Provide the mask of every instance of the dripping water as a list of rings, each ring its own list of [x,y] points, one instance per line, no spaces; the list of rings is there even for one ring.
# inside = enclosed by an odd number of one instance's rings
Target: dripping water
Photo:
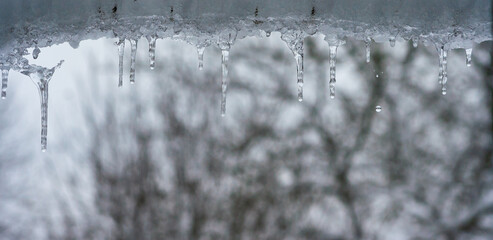
[[[337,46],[335,45],[331,45],[333,46],[329,46],[329,56],[330,58],[329,62],[330,66],[330,75],[329,86],[330,98],[333,99],[335,98],[335,93],[336,73],[336,62]]]
[[[135,39],[130,39],[131,47],[131,55],[130,72],[130,84],[134,84],[135,82],[135,63],[136,59],[137,43],[138,41]]]
[[[229,49],[223,49],[222,52],[222,78],[221,87],[222,91],[221,102],[221,116],[224,117],[226,112],[226,103],[228,78],[228,65],[229,53]]]
[[[467,67],[470,67],[471,66],[472,58],[472,48],[469,48],[465,50],[466,54],[466,63]]]
[[[394,47],[396,42],[396,38],[395,37],[391,37],[389,38],[390,46],[393,47]]]
[[[125,39],[121,38],[117,43],[118,47],[119,63],[119,78],[118,87],[122,87],[123,83],[123,67],[124,53],[125,43]]]
[[[157,37],[155,36],[149,36],[151,37],[147,37],[147,39],[149,43],[149,58],[150,68],[152,71],[155,67],[155,53],[156,43]]]
[[[365,41],[366,53],[366,62],[368,63],[370,62],[371,52],[371,38],[369,37],[367,37]]]
[[[203,60],[204,52],[205,48],[203,47],[199,47],[197,48],[198,58],[198,68],[199,70],[203,70]]]

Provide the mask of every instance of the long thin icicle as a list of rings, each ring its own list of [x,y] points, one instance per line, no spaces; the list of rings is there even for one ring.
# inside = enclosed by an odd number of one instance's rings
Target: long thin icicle
[[[122,87],[123,85],[123,64],[124,56],[125,40],[124,38],[120,38],[117,44],[118,46],[119,64],[119,78],[118,87]]]
[[[444,50],[442,46],[439,50],[440,51],[439,54],[439,69],[438,84],[442,85],[443,73],[443,60]]]
[[[371,38],[369,37],[367,37],[365,41],[366,53],[366,62],[368,63],[370,62],[371,54]]]
[[[197,48],[198,58],[198,68],[199,70],[203,70],[203,59],[205,47],[199,47]]]
[[[336,73],[336,61],[337,49],[337,45],[333,45],[329,46],[329,52],[330,62],[329,60],[330,68],[330,75],[329,86],[330,98],[333,99],[335,98],[335,93]]]
[[[442,49],[443,53],[442,58],[442,78],[441,82],[442,86],[442,95],[446,95],[447,92],[446,85],[448,79],[447,74],[447,51]]]
[[[466,54],[466,63],[467,67],[470,67],[471,66],[472,58],[472,48],[469,48],[465,50]]]
[[[297,74],[298,94],[298,101],[301,102],[303,101],[303,88],[304,82],[303,77],[304,65],[303,60],[304,62],[303,50],[301,50],[301,53],[296,53],[295,56],[297,67]],[[303,41],[302,40],[300,44],[303,45]],[[303,47],[300,48],[303,49]]]
[[[152,71],[155,67],[155,53],[156,43],[157,37],[155,36],[150,36],[148,37],[147,37],[149,44],[149,54],[150,68]]]
[[[1,69],[2,77],[1,94],[1,98],[4,99],[6,98],[6,94],[8,82],[8,77],[9,69],[7,68],[3,68]]]
[[[228,79],[228,65],[229,53],[229,49],[223,49],[222,52],[222,79],[221,86],[222,90],[221,105],[221,116],[224,117],[226,112],[226,99],[227,95]]]
[[[134,84],[135,82],[135,64],[136,58],[137,44],[138,40],[134,39],[130,39],[131,47],[131,55],[130,72],[130,84]]]
[[[48,121],[48,95],[49,83],[56,69],[60,67],[63,62],[63,59],[59,64],[54,67],[50,69],[34,65],[29,65],[24,68],[21,72],[23,74],[29,76],[37,88],[39,93],[41,105],[41,149],[44,153],[47,148],[47,143]]]

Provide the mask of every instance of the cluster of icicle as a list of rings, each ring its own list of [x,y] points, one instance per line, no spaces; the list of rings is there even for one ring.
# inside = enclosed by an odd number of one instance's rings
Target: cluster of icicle
[[[30,65],[26,59],[22,59],[21,61],[9,64],[5,63],[0,63],[0,68],[2,77],[1,98],[5,100],[8,81],[8,74],[10,69],[18,71],[27,76],[29,76],[37,88],[40,96],[41,108],[41,150],[46,152],[47,146],[48,94],[49,83],[55,70],[60,67],[63,61],[52,68],[47,68],[35,65]],[[306,33],[299,31],[290,31],[282,33],[281,38],[292,52],[296,60],[298,93],[298,100],[303,102],[303,86],[304,82],[303,77],[303,43]],[[223,33],[219,36],[217,45],[221,50],[222,56],[221,101],[220,106],[221,116],[225,117],[226,109],[226,100],[228,84],[228,61],[230,49],[236,39],[236,32],[232,31]],[[337,48],[345,43],[344,41],[339,39],[326,37],[325,39],[329,45],[329,70],[330,74],[329,83],[329,95],[331,99],[335,99],[336,69],[336,64]],[[444,96],[446,94],[447,72],[447,57],[448,49],[443,45],[437,47],[439,54],[439,74],[438,81],[441,86],[441,91]],[[128,38],[131,46],[130,81],[131,85],[135,83],[135,66],[138,38]],[[126,38],[120,38],[117,42],[119,61],[119,75],[118,86],[123,87],[123,66],[125,42]],[[153,35],[146,37],[149,44],[149,63],[150,69],[155,69],[155,51],[157,36]],[[197,46],[198,58],[198,69],[203,70],[203,56],[206,45],[202,44]],[[371,47],[372,39],[368,37],[364,40],[366,51],[366,62],[369,63],[371,56]],[[466,62],[467,66],[471,66],[472,49],[470,48],[465,50],[466,54]],[[35,60],[40,53],[40,49],[36,45],[32,53]],[[418,46],[419,38],[416,37],[411,39],[414,47]],[[390,46],[395,47],[395,37],[389,38]],[[376,111],[380,113],[381,107],[377,106]],[[270,32],[266,32],[265,36],[270,37]]]

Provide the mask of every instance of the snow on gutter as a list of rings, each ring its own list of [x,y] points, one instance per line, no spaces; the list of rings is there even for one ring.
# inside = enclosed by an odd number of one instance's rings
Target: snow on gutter
[[[227,87],[227,57],[229,49],[236,40],[251,36],[266,36],[275,31],[279,32],[297,60],[299,93],[298,98],[302,101],[303,73],[303,39],[307,36],[322,33],[330,46],[331,68],[335,72],[335,57],[338,45],[343,44],[346,37],[365,41],[369,53],[370,42],[398,41],[411,40],[415,43],[434,44],[440,51],[440,69],[444,91],[446,81],[446,64],[447,50],[457,48],[466,48],[469,57],[473,44],[492,39],[491,1],[486,0],[289,0],[75,0],[0,0],[0,67],[2,71],[2,97],[5,97],[9,70],[13,69],[31,77],[40,91],[42,102],[46,102],[46,111],[48,82],[56,68],[47,68],[29,64],[23,56],[27,54],[26,48],[35,47],[34,58],[39,52],[39,48],[67,42],[73,47],[77,47],[80,41],[88,39],[98,39],[104,37],[119,38],[120,49],[127,38],[134,47],[138,38],[145,37],[151,43],[158,38],[171,38],[185,41],[196,46],[200,55],[204,47],[211,45],[219,46],[223,53],[223,91],[222,114],[225,110],[225,94]],[[334,98],[335,84],[335,76],[330,76],[330,95]],[[120,51],[120,60],[124,56]],[[43,94],[47,96],[43,101]]]

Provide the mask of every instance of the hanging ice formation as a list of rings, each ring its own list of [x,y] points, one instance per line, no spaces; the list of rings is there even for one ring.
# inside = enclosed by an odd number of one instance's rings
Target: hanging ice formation
[[[117,43],[118,47],[119,63],[119,78],[118,87],[122,87],[123,83],[123,63],[124,57],[125,39],[121,37]]]
[[[157,37],[154,35],[150,36],[148,36],[147,39],[149,43],[149,58],[150,68],[152,71],[155,67],[155,50]]]
[[[396,37],[393,36],[389,38],[390,46],[393,47],[395,46],[396,41]]]
[[[37,88],[40,96],[41,108],[41,149],[44,153],[47,148],[48,109],[48,95],[49,83],[56,69],[60,67],[63,62],[63,59],[54,67],[50,69],[43,67],[35,65],[26,65],[22,67],[21,73],[27,76],[29,76]]]
[[[130,84],[134,84],[135,82],[135,67],[136,55],[138,39],[130,39],[131,47],[131,54],[130,71]]]
[[[329,56],[330,60],[329,61],[330,73],[329,88],[330,98],[333,99],[335,98],[335,93],[336,73],[336,65],[337,45],[329,45]]]
[[[1,69],[2,80],[1,91],[1,98],[4,99],[6,98],[6,94],[8,82],[8,78],[9,68],[6,68],[8,67],[2,65],[0,69]]]
[[[442,46],[441,48],[440,46],[439,63],[439,81],[438,79],[439,85],[440,83],[442,87],[441,90],[442,95],[446,95],[447,90],[446,89],[446,84],[448,79],[447,74],[447,50],[444,49],[444,46]]]
[[[371,38],[369,37],[368,36],[365,40],[366,56],[366,62],[368,63],[370,62],[371,52]]]
[[[229,53],[231,46],[234,42],[236,38],[236,32],[227,32],[220,36],[220,37],[218,45],[221,50],[222,54],[222,62],[221,66],[222,70],[221,87],[221,116],[225,118],[226,110],[226,100],[227,96],[228,80],[229,76],[228,75],[229,71],[228,67]]]
[[[33,59],[37,59],[41,51],[40,50],[38,46],[36,45],[32,53]]]
[[[205,48],[205,47],[200,46],[202,47],[197,47],[198,59],[198,68],[199,70],[203,70],[203,56]]]
[[[297,71],[298,96],[298,101],[303,101],[303,87],[304,83],[303,74],[304,67],[303,58],[303,42],[305,36],[303,32],[299,31],[294,31],[290,32],[282,33],[281,38],[287,45],[292,52],[294,56],[296,61]]]
[[[467,67],[470,67],[471,66],[472,58],[472,48],[467,48],[466,50],[465,48],[466,56],[466,63]]]
[[[417,37],[412,37],[412,44],[414,48],[417,48],[418,46],[419,38]]]

